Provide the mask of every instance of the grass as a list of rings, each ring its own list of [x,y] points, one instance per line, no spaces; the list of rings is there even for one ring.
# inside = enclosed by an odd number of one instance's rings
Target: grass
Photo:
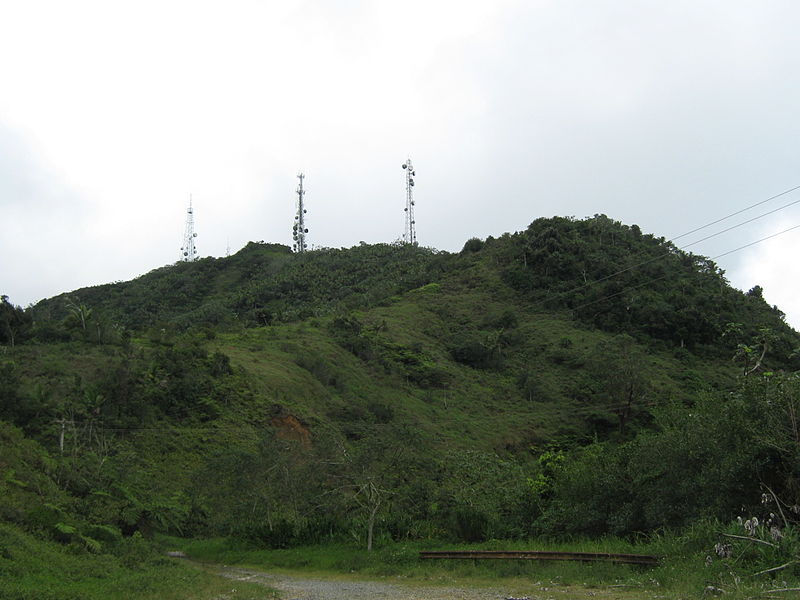
[[[262,586],[226,580],[205,569],[158,554],[148,543],[132,543],[115,554],[91,554],[78,548],[37,539],[10,525],[0,524],[0,597],[4,600],[221,600],[265,600],[274,597],[274,592]]]
[[[309,574],[382,578],[388,577],[418,584],[449,585],[456,583],[482,587],[515,582],[514,587],[525,588],[537,581],[552,585],[588,587],[597,588],[623,584],[640,589],[654,587],[648,579],[652,570],[634,566],[599,563],[586,564],[580,563],[524,561],[481,561],[463,560],[423,561],[418,558],[420,550],[453,549],[497,549],[520,550],[525,549],[587,551],[636,551],[630,545],[617,540],[612,544],[593,542],[566,544],[494,541],[476,545],[429,543],[419,541],[387,544],[371,553],[347,543],[300,547],[283,550],[267,550],[242,547],[238,542],[227,539],[183,542],[182,548],[192,558],[203,561],[225,563],[292,573],[301,572]]]
[[[753,598],[773,589],[796,586],[790,572],[771,580],[751,576],[756,571],[743,565],[720,560],[706,561],[721,526],[715,523],[703,523],[680,533],[658,534],[633,542],[617,538],[562,541],[520,541],[494,540],[479,544],[457,544],[427,541],[385,542],[370,554],[350,543],[336,543],[279,550],[259,549],[231,539],[194,540],[172,540],[195,560],[212,563],[222,563],[294,575],[334,578],[383,580],[417,586],[451,586],[502,589],[512,596],[575,598],[662,598],[673,599],[703,597],[709,589],[723,590],[726,598]],[[653,554],[663,557],[659,567],[595,563],[499,560],[419,560],[418,553],[422,550],[532,550]],[[776,597],[790,597],[779,593]]]

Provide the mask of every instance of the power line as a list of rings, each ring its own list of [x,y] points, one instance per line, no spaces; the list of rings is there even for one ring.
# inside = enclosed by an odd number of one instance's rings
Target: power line
[[[687,248],[717,236],[728,232],[732,230],[779,211],[794,205],[800,203],[800,198],[790,203],[757,216],[747,220],[739,224],[729,227],[718,232],[686,245],[683,248]]]
[[[573,311],[617,296],[629,291],[644,287],[668,277],[670,275],[662,275],[662,276],[655,278],[641,284],[624,288],[618,292],[600,298],[577,306],[572,308]]]
[[[585,283],[565,291],[556,293],[541,302],[547,302],[554,298],[572,293],[604,281],[659,260],[673,253],[668,251],[615,272],[593,281]],[[786,208],[800,203],[799,199],[782,206],[710,235],[686,245],[681,249],[687,248],[716,237]],[[800,188],[797,186],[724,217],[715,221],[673,238],[671,241],[701,230],[762,204],[780,197]],[[728,253],[720,255],[724,256]]]
[[[757,206],[761,205],[797,190],[800,189],[800,185],[798,185],[761,201],[755,203],[751,205],[712,222],[672,238],[673,241],[692,234],[714,225],[751,209]]]
[[[622,289],[623,290],[578,306],[571,310],[576,310],[617,296],[632,290],[647,286],[652,283],[659,281],[668,277],[668,275],[663,275],[640,284]],[[731,250],[715,256],[709,260],[714,260],[742,250],[791,231],[800,228],[800,223],[784,230]]]
[[[768,236],[761,239],[739,247],[733,250],[720,254],[716,256],[711,259],[712,260],[725,256],[749,247],[759,243],[773,238],[793,230],[800,228],[800,224],[798,224],[782,231]]]

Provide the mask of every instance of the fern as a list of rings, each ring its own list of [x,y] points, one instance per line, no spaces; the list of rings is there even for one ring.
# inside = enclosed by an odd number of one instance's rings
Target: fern
[[[60,533],[67,535],[71,535],[77,533],[77,529],[73,526],[63,523],[59,522],[54,525],[54,528]]]
[[[78,537],[88,551],[94,553],[100,553],[102,550],[102,543],[96,539],[83,535],[79,535]]]

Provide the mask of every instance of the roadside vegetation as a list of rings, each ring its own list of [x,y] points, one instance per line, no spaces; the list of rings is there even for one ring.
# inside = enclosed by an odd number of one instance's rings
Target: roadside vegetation
[[[311,577],[362,578],[418,585],[493,587],[505,590],[508,595],[535,597],[548,591],[562,598],[584,598],[612,592],[618,597],[688,598],[706,596],[722,596],[732,598],[750,598],[763,596],[790,597],[797,593],[797,575],[783,569],[769,574],[764,571],[784,563],[786,558],[795,561],[798,548],[796,542],[773,548],[728,536],[741,536],[744,529],[737,523],[725,524],[714,521],[702,521],[680,531],[661,532],[629,539],[612,536],[598,538],[495,540],[474,544],[430,540],[382,541],[373,553],[365,553],[360,546],[347,541],[282,549],[265,549],[238,539],[223,538],[210,540],[171,540],[195,560]],[[445,550],[532,550],[566,552],[607,552],[657,555],[662,563],[656,567],[616,564],[608,562],[585,563],[552,561],[496,560],[419,560],[419,551]],[[723,547],[722,556],[714,549]]]
[[[166,558],[157,546],[140,535],[125,539],[101,552],[90,552],[75,545],[43,540],[8,525],[0,524],[0,597],[4,600],[107,600],[111,598],[135,598],[139,600],[217,600],[234,597],[240,600],[264,600],[274,595],[262,586],[239,582],[235,584],[203,570],[174,559]]]

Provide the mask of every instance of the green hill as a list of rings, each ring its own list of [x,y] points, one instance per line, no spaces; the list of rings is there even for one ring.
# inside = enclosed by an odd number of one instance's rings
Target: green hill
[[[790,331],[778,309],[764,304],[758,286],[745,295],[729,286],[722,271],[709,259],[681,251],[671,243],[600,215],[584,220],[565,218],[537,219],[525,231],[485,240],[470,239],[461,253],[453,254],[404,245],[362,245],[348,249],[326,249],[295,255],[285,246],[251,242],[234,256],[218,259],[210,258],[163,267],[131,281],[81,289],[40,302],[29,311],[44,329],[47,321],[62,320],[82,304],[94,312],[101,342],[110,326],[140,331],[153,326],[175,332],[205,326],[227,329],[294,321],[374,307],[430,282],[458,289],[480,289],[492,294],[496,301],[547,312],[569,310],[567,318],[583,326],[692,348],[726,345],[721,336],[730,323],[742,324],[752,336],[760,326],[770,327],[781,339],[776,355],[790,352]],[[40,330],[39,337],[45,339],[48,332]]]
[[[25,312],[4,301],[4,322],[15,323],[14,344],[6,333],[0,363],[2,519],[66,543],[103,545],[102,527],[121,537],[159,532],[193,535],[235,534],[275,547],[352,535],[404,537],[446,536],[466,540],[548,533],[625,533],[685,524],[706,516],[730,519],[741,506],[758,503],[760,483],[768,482],[790,501],[799,501],[795,455],[781,444],[793,434],[768,439],[747,413],[775,419],[762,409],[794,410],[800,338],[764,300],[758,287],[745,294],[730,287],[714,263],[602,215],[589,219],[537,219],[523,232],[467,242],[457,255],[409,246],[369,245],[292,254],[283,246],[251,243],[232,257],[165,266],[131,281],[82,289],[45,300]]]

